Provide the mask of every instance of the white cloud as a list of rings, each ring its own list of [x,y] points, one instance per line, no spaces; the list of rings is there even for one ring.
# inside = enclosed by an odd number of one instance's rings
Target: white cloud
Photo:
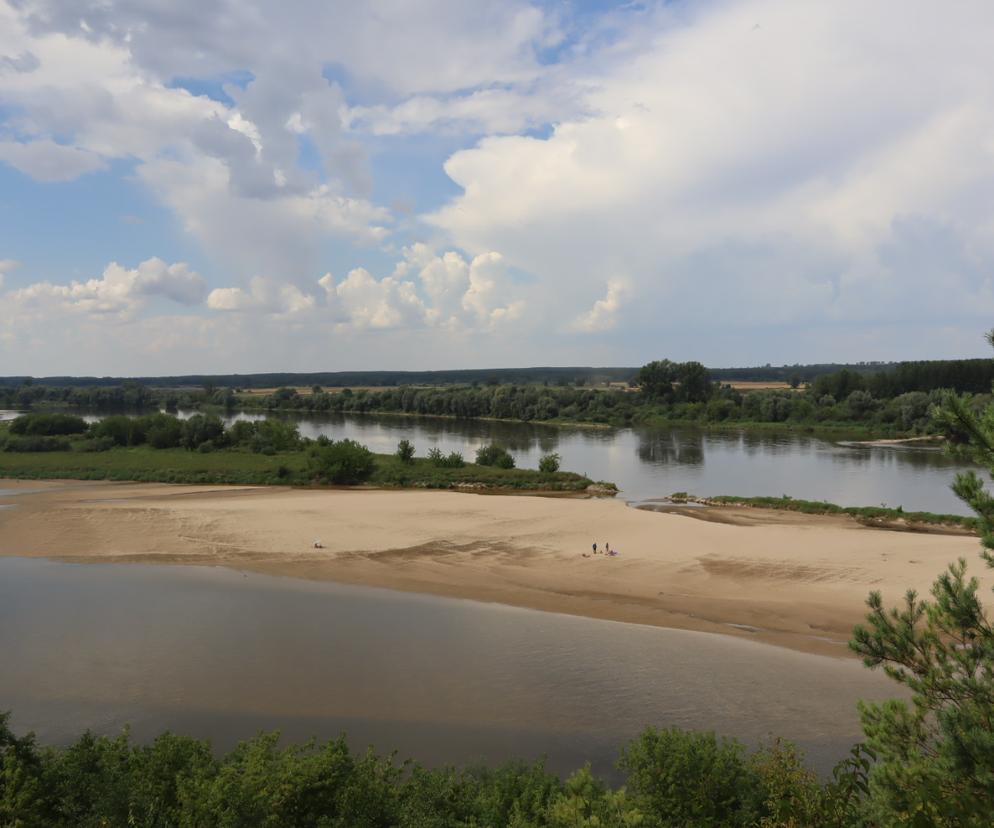
[[[464,192],[428,218],[457,245],[469,251],[499,250],[510,264],[540,278],[535,301],[573,316],[575,329],[606,327],[612,317],[672,353],[690,357],[694,348],[724,352],[724,361],[760,356],[731,346],[731,332],[748,327],[769,348],[768,325],[823,326],[887,319],[918,327],[923,315],[979,319],[992,309],[989,274],[994,268],[994,59],[985,32],[994,22],[994,6],[976,1],[950,10],[925,3],[884,2],[860,8],[856,28],[851,3],[813,6],[777,0],[751,0],[662,9],[645,22],[646,39],[619,61],[600,61],[596,82],[584,86],[583,109],[594,114],[558,122],[549,137],[489,137],[449,158],[445,170]],[[591,309],[588,298],[603,289],[603,272],[629,273],[631,300],[620,307],[611,292]],[[910,251],[939,241],[921,242],[923,227],[941,227],[945,263]],[[706,345],[688,341],[687,333],[715,332]],[[660,313],[670,321],[660,333]]]
[[[0,259],[0,288],[4,287],[3,286],[6,274],[11,272],[19,267],[20,263],[13,259]]]
[[[623,279],[612,279],[608,281],[605,297],[595,302],[590,310],[580,315],[573,321],[571,328],[576,331],[587,333],[603,332],[611,329],[615,326],[617,313],[625,297],[627,284]]]
[[[6,162],[20,171],[38,180],[54,182],[71,180],[81,175],[103,169],[106,165],[104,160],[95,153],[75,147],[60,145],[46,138],[25,143],[10,141],[0,141],[0,161]]]
[[[295,286],[283,284],[261,277],[254,277],[247,290],[238,287],[218,288],[211,291],[207,298],[207,304],[210,309],[225,312],[260,312],[281,315],[297,314],[313,309],[317,303],[314,296],[305,293]]]
[[[128,318],[143,308],[149,298],[161,296],[183,305],[196,305],[203,301],[206,291],[204,280],[184,263],[168,264],[157,257],[140,262],[137,268],[127,269],[115,262],[108,265],[99,278],[60,284],[38,282],[9,293],[3,298],[18,308],[27,311],[70,311],[99,316]]]

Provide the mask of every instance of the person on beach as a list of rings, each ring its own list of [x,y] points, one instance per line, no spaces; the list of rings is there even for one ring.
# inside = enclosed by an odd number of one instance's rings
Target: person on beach
[[[605,542],[604,547],[605,554],[610,555],[611,553],[610,546],[608,542]]]
[[[597,545],[595,541],[592,545],[592,550],[595,555],[597,554]]]

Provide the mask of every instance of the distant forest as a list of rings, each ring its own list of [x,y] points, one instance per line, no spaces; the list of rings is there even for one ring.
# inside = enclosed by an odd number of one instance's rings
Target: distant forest
[[[321,386],[325,388],[468,385],[596,385],[634,381],[640,367],[529,367],[524,368],[476,369],[426,371],[357,371],[297,373],[217,374],[129,377],[86,377],[58,376],[35,378],[24,376],[0,377],[0,388],[17,388],[31,384],[61,388],[85,388],[114,387],[133,384],[154,388],[219,388],[246,389]],[[710,380],[722,383],[752,381],[793,383],[810,383],[819,377],[844,371],[866,377],[889,377],[902,389],[887,395],[915,390],[926,391],[941,387],[973,392],[989,392],[994,378],[994,361],[987,359],[964,359],[892,363],[882,362],[803,364],[707,369]],[[875,379],[872,384],[881,388],[888,380]]]
[[[0,408],[27,410],[41,407],[120,411],[224,409],[295,413],[386,413],[624,426],[683,423],[709,426],[841,429],[870,436],[906,436],[934,434],[933,410],[947,390],[973,394],[975,406],[988,400],[994,380],[994,360],[975,359],[838,366],[796,366],[709,370],[699,363],[652,362],[641,368],[544,368],[438,372],[354,372],[331,374],[278,374],[151,378],[144,380],[76,380],[0,381]],[[775,387],[733,387],[746,379],[785,384]]]

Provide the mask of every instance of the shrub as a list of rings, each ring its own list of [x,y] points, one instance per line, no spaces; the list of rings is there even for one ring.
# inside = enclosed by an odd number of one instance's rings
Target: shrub
[[[559,471],[561,458],[559,454],[554,452],[545,455],[540,458],[538,467],[540,472],[551,474]]]
[[[78,442],[75,447],[77,451],[84,452],[101,452],[109,450],[115,446],[115,442],[111,439],[106,437],[95,437]]]
[[[403,439],[398,444],[396,454],[400,461],[406,464],[412,464],[415,454],[415,447],[409,440]]]
[[[448,455],[444,455],[436,446],[429,450],[427,457],[433,466],[444,468],[461,468],[466,464],[461,453],[454,451]]]
[[[623,751],[618,767],[627,772],[627,789],[644,811],[665,817],[662,825],[682,826],[691,825],[706,828],[732,826],[752,826],[758,824],[766,792],[759,778],[746,762],[741,744],[732,740],[720,739],[712,733],[694,733],[675,729],[659,730],[649,727]]]
[[[3,450],[7,452],[44,452],[67,451],[71,450],[71,444],[68,438],[63,436],[50,436],[32,435],[28,436],[8,435],[3,443]]]
[[[10,423],[9,428],[12,434],[28,436],[58,436],[85,433],[89,427],[85,420],[80,417],[72,415],[55,413],[33,413],[19,416]]]
[[[375,458],[368,448],[353,440],[345,439],[338,441],[318,442],[311,450],[308,460],[308,469],[312,477],[320,481],[341,484],[357,484],[369,479],[375,469]]]
[[[476,453],[476,460],[477,464],[485,466],[494,466],[500,468],[510,469],[515,467],[515,462],[513,456],[504,448],[495,444],[490,444],[479,448]]]
[[[145,425],[145,441],[155,449],[162,449],[175,448],[181,446],[183,435],[183,424],[177,417],[159,413],[143,418]]]
[[[183,434],[182,445],[191,450],[199,447],[202,443],[210,441],[216,446],[224,445],[224,429],[222,421],[218,417],[211,415],[196,414],[183,423]]]

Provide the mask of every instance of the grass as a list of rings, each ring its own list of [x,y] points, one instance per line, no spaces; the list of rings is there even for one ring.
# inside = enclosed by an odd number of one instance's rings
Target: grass
[[[681,492],[671,496],[674,501],[694,500],[716,505],[737,505],[778,510],[794,511],[807,514],[847,515],[865,521],[901,522],[909,524],[922,524],[942,526],[956,526],[976,531],[977,521],[976,517],[918,511],[904,511],[903,508],[842,506],[824,501],[812,501],[792,498],[787,496],[775,497],[758,496],[754,497],[745,497],[722,495],[706,498],[693,498],[685,493]]]
[[[0,452],[0,477],[36,479],[50,478],[203,484],[310,485],[306,453],[302,451],[266,455],[231,449],[203,453],[179,449],[158,449],[143,446],[131,448],[117,448],[102,452]],[[393,455],[376,455],[376,469],[368,483],[372,485],[423,488],[469,488],[544,491],[582,491],[594,481],[569,471],[546,475],[530,469],[503,469],[469,464],[457,469],[438,468],[423,458],[406,465]]]

